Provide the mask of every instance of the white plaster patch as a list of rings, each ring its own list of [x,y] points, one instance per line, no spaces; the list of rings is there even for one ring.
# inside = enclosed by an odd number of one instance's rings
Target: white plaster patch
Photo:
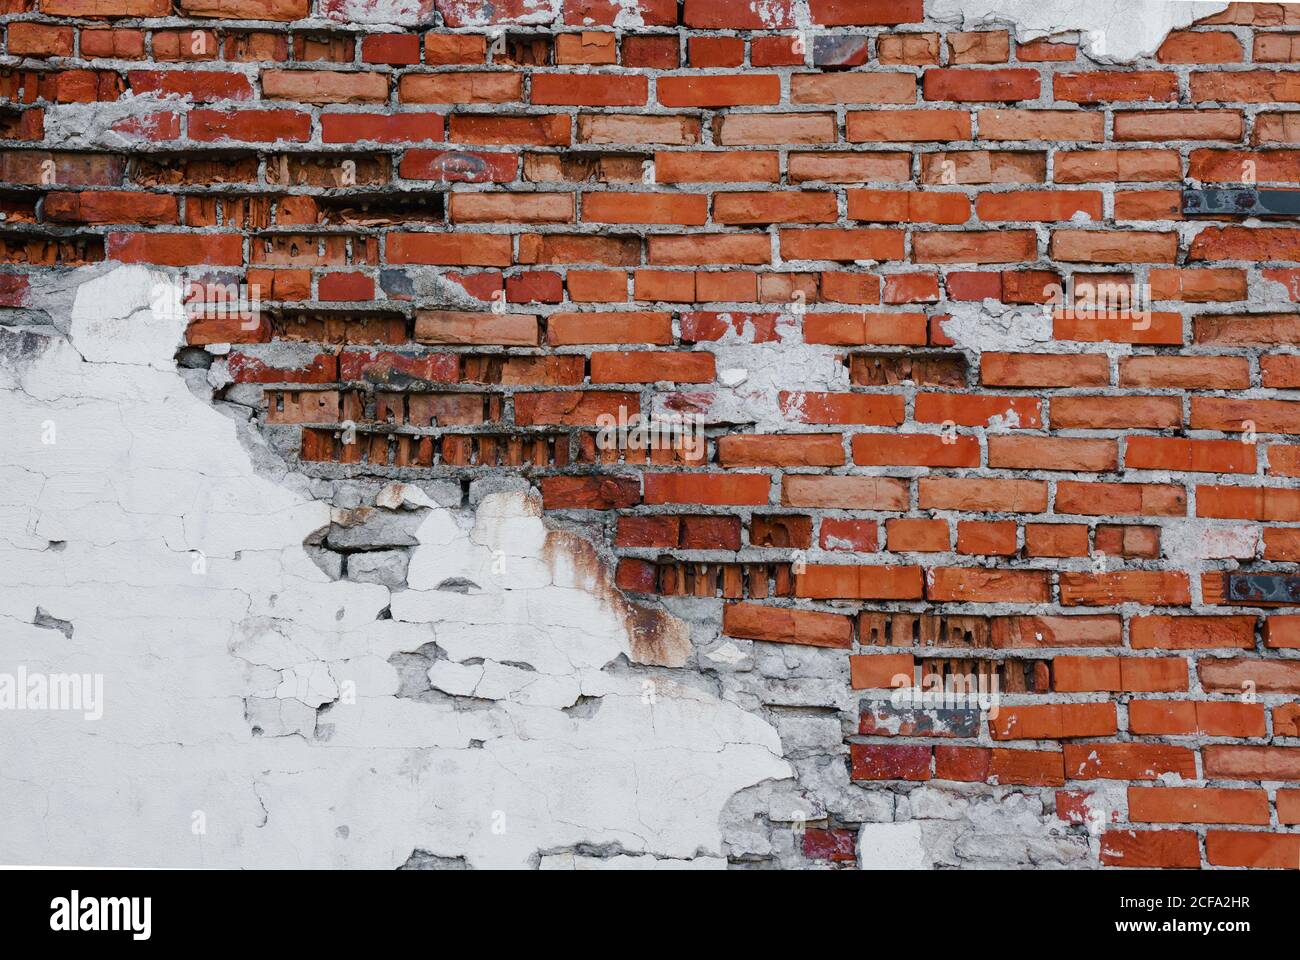
[[[926,870],[932,867],[922,842],[921,824],[914,821],[897,823],[866,823],[859,829],[858,840],[859,865],[861,869],[909,870]]]
[[[559,0],[523,0],[518,13],[511,7],[507,16],[497,19],[493,5],[482,0],[442,0],[437,5],[446,23],[469,27],[492,26],[501,23],[510,26],[553,23],[559,13]],[[383,6],[395,0],[340,0],[346,3],[368,3]]]
[[[132,96],[129,92],[118,100],[83,103],[50,104],[44,108],[44,143],[46,147],[75,148],[100,150],[126,147],[150,140],[147,131],[157,123],[152,118],[165,113],[187,113],[194,104],[191,100],[179,97],[164,97],[151,93]],[[238,70],[240,65],[230,63],[229,68]],[[219,108],[220,102],[204,105]],[[131,123],[138,125],[139,129],[131,130]]]
[[[320,12],[330,20],[350,24],[355,23],[373,25],[384,24],[409,26],[417,24],[424,15],[421,0],[325,0]]]
[[[724,856],[718,818],[729,797],[748,786],[791,775],[776,732],[768,723],[679,676],[637,667],[637,635],[589,545],[545,529],[535,500],[518,493],[491,494],[470,524],[403,491],[389,491],[388,506],[426,511],[411,558],[411,589],[329,579],[307,554],[302,541],[330,523],[332,509],[256,472],[247,448],[260,438],[191,393],[170,362],[184,319],[151,312],[149,272],[132,267],[103,276],[89,270],[76,305],[44,304],[70,318],[76,345],[50,330],[37,349],[0,353],[0,412],[10,441],[0,475],[0,614],[7,635],[0,666],[103,674],[105,709],[98,723],[55,712],[11,713],[0,749],[0,863],[272,867],[394,867],[418,849],[478,866],[526,867],[541,852],[610,845],[640,862]],[[467,702],[434,691],[422,699],[397,696],[402,681],[389,658],[434,644],[442,653],[435,681]],[[37,606],[72,625],[71,636],[32,625]],[[665,650],[677,657],[686,626],[667,617]],[[466,594],[437,588],[446,579],[473,579],[479,588]]]
[[[173,366],[172,355],[182,341],[177,328],[183,329],[184,308],[178,285],[163,274],[138,266],[126,266],[86,282],[78,294],[72,310],[69,340],[87,362],[130,364],[152,363],[166,370]],[[116,311],[105,311],[104,306],[116,301],[139,304],[138,308],[124,316],[113,315]]]
[[[771,29],[785,26],[787,14],[787,5],[779,0],[751,0],[749,7],[756,15],[764,27]]]
[[[1046,809],[1041,797],[983,784],[971,784],[956,788],[925,787],[908,795],[906,807],[914,817],[923,818],[919,823],[925,865],[939,867],[1024,866],[1096,866],[1089,858],[1089,837],[1066,832],[1065,824]],[[1102,807],[1113,810],[1107,787],[1093,791]]]
[[[845,348],[831,345],[807,344],[801,342],[799,317],[783,312],[775,323],[780,343],[754,343],[752,321],[746,320],[741,334],[729,325],[722,338],[709,344],[718,368],[729,372],[726,377],[719,377],[719,387],[696,392],[656,394],[653,400],[653,413],[665,417],[680,413],[702,415],[708,424],[751,424],[760,432],[788,431],[792,421],[797,422],[797,408],[783,414],[778,397],[784,391],[826,391],[847,390],[850,385],[848,367],[840,360]]]
[[[1173,519],[1164,526],[1162,536],[1162,548],[1166,556],[1183,564],[1185,569],[1196,567],[1199,572],[1201,561],[1224,559],[1252,559],[1257,556],[1262,545],[1261,527],[1253,524],[1218,523],[1196,519]]]
[[[616,0],[619,8],[615,16],[613,25],[619,29],[626,29],[644,26],[644,18],[641,6],[640,0]],[[591,22],[590,18],[585,18],[586,22]]]
[[[955,344],[957,348],[974,352],[1018,352],[1032,349],[1036,352],[1053,343],[1051,314],[1041,306],[1009,306],[993,300],[986,300],[981,303],[953,303],[949,312],[949,318],[941,322],[943,331]]]
[[[1089,0],[1085,3],[1074,0],[927,0],[926,11],[931,19],[959,24],[970,29],[1009,25],[1021,41],[1078,31],[1083,48],[1095,59],[1122,62],[1153,54],[1169,32],[1227,9],[1228,3],[1197,0]]]
[[[725,870],[727,865],[725,859],[704,857],[686,860],[621,855],[603,858],[566,854],[542,856],[539,867],[544,870]]]

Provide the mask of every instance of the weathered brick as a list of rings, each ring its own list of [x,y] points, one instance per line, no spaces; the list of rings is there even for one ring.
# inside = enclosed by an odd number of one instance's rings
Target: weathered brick
[[[921,0],[685,0],[561,0],[551,5],[423,0],[399,9],[349,0],[26,0],[0,0],[10,66],[1,70],[0,306],[35,310],[54,273],[106,259],[180,270],[196,284],[181,362],[258,404],[252,416],[324,484],[360,489],[395,480],[469,488],[482,474],[534,483],[544,511],[576,511],[612,569],[590,579],[639,648],[660,616],[617,593],[672,596],[690,604],[694,656],[668,672],[703,670],[734,706],[730,657],[768,664],[761,697],[792,761],[809,766],[844,753],[857,791],[931,779],[995,785],[1008,802],[1063,786],[1042,822],[1068,840],[1106,804],[1100,843],[1068,845],[1072,865],[1210,867],[1296,866],[1300,737],[1300,617],[1229,594],[1225,567],[1257,584],[1288,585],[1300,556],[1300,359],[1300,228],[1252,211],[1184,213],[1185,189],[1287,190],[1300,180],[1300,12],[1284,4],[1239,4],[1169,33],[1142,64],[1090,63],[1070,35],[1014,43],[1009,29],[928,20]],[[805,800],[824,817],[772,856],[837,867],[855,863],[858,820],[810,780]],[[973,707],[897,705],[884,697],[897,678],[996,678],[1008,699],[986,719]],[[700,445],[605,443],[601,426],[636,416],[687,419]],[[142,96],[175,98],[67,136],[71,106]],[[961,867],[1021,858],[977,828],[953,853]],[[221,314],[221,285],[247,283],[267,305],[249,321]]]

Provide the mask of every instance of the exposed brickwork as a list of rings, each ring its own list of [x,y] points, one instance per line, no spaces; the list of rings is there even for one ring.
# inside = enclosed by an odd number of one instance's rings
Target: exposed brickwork
[[[846,662],[856,705],[844,719],[850,777],[873,788],[929,780],[1023,786],[1079,835],[1096,826],[1100,791],[1128,783],[1127,802],[1102,808],[1102,865],[1300,867],[1299,615],[1300,589],[1300,446],[1300,228],[1180,214],[1183,187],[1300,182],[1300,7],[1243,3],[1168,37],[1153,59],[1126,67],[1093,64],[1068,37],[1020,44],[1005,31],[961,32],[925,20],[921,0],[640,1],[641,27],[614,27],[621,4],[569,0],[542,5],[245,0],[9,0],[0,73],[0,306],[22,307],[30,273],[110,260],[182,269],[191,281],[250,285],[263,301],[255,318],[229,317],[215,296],[190,326],[187,364],[219,362],[308,474],[473,478],[493,471],[530,477],[549,511],[603,533],[628,593],[725,600],[713,629],[735,638],[819,647]],[[1004,697],[996,712],[896,707],[887,694],[897,675],[991,677]],[[602,449],[599,418],[669,413],[703,418],[703,448]],[[856,824],[830,821],[807,830],[802,849],[811,860],[853,863]],[[1150,290],[1142,317],[1091,296],[1103,284]]]

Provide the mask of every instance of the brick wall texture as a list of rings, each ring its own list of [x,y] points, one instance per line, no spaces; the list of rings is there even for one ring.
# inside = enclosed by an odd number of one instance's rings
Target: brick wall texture
[[[1094,864],[1161,867],[1300,866],[1300,445],[1300,228],[1286,218],[1184,213],[1184,189],[1291,189],[1300,172],[1300,7],[1241,3],[1170,35],[1154,56],[1125,66],[1091,61],[1070,35],[1022,43],[1006,30],[964,31],[928,20],[921,0],[548,0],[409,0],[0,0],[5,41],[0,76],[0,304],[20,309],[33,275],[107,260],[173,268],[197,284],[183,363],[223,362],[302,471],[322,477],[528,478],[552,517],[585,526],[614,560],[620,588],[646,602],[710,599],[713,634],[773,645],[816,646],[849,665],[842,759],[852,780],[873,791],[923,781],[1011,785],[1041,798],[1065,829],[1095,830]],[[996,682],[998,710],[909,705],[890,693],[898,676]],[[601,424],[639,415],[703,426],[702,446],[602,435]],[[809,859],[851,862],[857,826],[831,818],[803,834]],[[221,308],[235,284],[261,298],[252,319]],[[1124,800],[1094,815],[1089,798],[1105,793]]]

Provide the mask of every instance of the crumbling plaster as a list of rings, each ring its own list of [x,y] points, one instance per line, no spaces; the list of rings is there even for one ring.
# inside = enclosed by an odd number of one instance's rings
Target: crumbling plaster
[[[661,858],[720,857],[719,812],[741,788],[791,775],[775,730],[759,717],[721,699],[695,675],[650,668],[594,555],[544,528],[536,502],[521,493],[490,493],[472,515],[439,506],[417,489],[387,491],[391,511],[418,515],[406,590],[330,578],[302,545],[331,524],[331,505],[301,477],[267,478],[249,456],[259,438],[191,393],[172,363],[185,324],[180,310],[160,309],[179,288],[141,267],[124,267],[51,290],[50,316],[59,319],[58,295],[75,291],[66,329],[5,330],[0,376],[0,417],[9,426],[10,454],[0,472],[0,613],[6,624],[5,660],[37,669],[104,674],[104,719],[52,712],[9,713],[0,753],[0,862],[203,866],[398,866],[417,850],[479,866],[527,866],[543,854],[590,845]],[[431,661],[425,690],[407,690],[393,658],[418,652]],[[648,658],[678,665],[685,652],[681,625],[665,615],[665,640]],[[32,623],[37,607],[72,625],[71,637]]]
[[[0,753],[0,862],[21,864],[595,869],[802,865],[800,830],[828,818],[862,824],[862,865],[916,868],[998,863],[1087,865],[1089,839],[1067,831],[1040,799],[995,786],[864,788],[847,780],[843,719],[853,714],[845,660],[837,651],[764,645],[716,636],[719,602],[681,598],[634,613],[589,542],[544,524],[536,500],[510,484],[457,507],[447,484],[386,484],[370,493],[290,472],[233,404],[212,405],[214,370],[177,368],[174,358],[184,322],[174,278],[139,267],[85,268],[35,285],[27,325],[0,329],[0,417],[12,425],[11,458],[0,470],[0,614],[7,627],[3,668],[103,674],[105,706],[100,721],[62,712],[9,712]],[[406,549],[407,567],[397,586],[347,579],[321,557],[320,545],[386,547],[348,555],[357,559]]]
[[[960,24],[970,29],[1000,26],[1012,29],[1019,40],[1030,40],[1066,33],[1078,33],[1081,44],[1090,57],[1102,61],[1124,62],[1153,54],[1170,31],[1223,11],[1229,4],[1210,0],[926,0],[926,12],[933,19]]]

